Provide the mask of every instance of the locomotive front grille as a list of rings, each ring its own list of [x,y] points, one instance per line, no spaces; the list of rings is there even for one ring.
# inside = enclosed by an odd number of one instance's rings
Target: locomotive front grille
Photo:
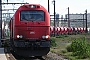
[[[14,46],[17,47],[21,48],[20,47],[22,48],[23,47],[31,48],[29,47],[36,47],[34,48],[39,47],[50,47],[50,41],[14,41]]]

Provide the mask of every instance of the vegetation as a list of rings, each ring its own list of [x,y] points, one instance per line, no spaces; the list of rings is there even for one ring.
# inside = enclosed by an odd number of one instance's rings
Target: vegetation
[[[51,39],[51,47],[56,47],[57,44],[56,43],[55,38],[51,38],[50,41]]]
[[[74,56],[77,56],[79,58],[85,58],[90,57],[90,48],[89,44],[86,43],[86,39],[84,38],[80,38],[73,40],[71,45],[68,46],[67,49],[68,52],[72,52],[73,57]]]
[[[62,35],[54,37],[51,37],[51,39],[54,39],[53,44],[55,41],[56,45],[56,46],[53,47],[55,48],[51,47],[51,52],[53,52],[57,54],[59,54],[65,57],[66,58],[68,58],[70,60],[90,60],[90,34],[79,34],[75,35]]]
[[[58,35],[60,36],[56,36],[56,38],[64,38],[69,36],[67,35]]]

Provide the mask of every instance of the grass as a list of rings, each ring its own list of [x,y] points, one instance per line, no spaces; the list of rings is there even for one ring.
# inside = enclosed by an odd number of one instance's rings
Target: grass
[[[72,57],[71,52],[67,52],[66,47],[71,44],[73,40],[77,38],[81,38],[85,37],[88,44],[90,44],[90,34],[79,34],[75,35],[70,35],[59,37],[61,36],[55,37],[57,38],[53,37],[50,38],[55,38],[55,39],[56,41],[57,46],[56,47],[52,47],[51,49],[51,53],[52,52],[65,56],[65,58],[69,58],[71,60],[90,60],[90,58],[82,59],[77,59],[77,56],[73,56]]]

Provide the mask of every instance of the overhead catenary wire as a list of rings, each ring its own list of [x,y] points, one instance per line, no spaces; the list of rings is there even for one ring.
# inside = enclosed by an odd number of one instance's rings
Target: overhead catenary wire
[[[63,10],[62,11],[60,14],[61,15],[67,11],[67,8]]]
[[[38,2],[41,3],[43,1],[41,0]]]

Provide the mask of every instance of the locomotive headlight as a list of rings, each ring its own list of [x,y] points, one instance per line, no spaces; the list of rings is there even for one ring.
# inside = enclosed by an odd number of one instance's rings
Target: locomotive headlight
[[[19,38],[19,35],[17,35],[17,38]]]
[[[36,6],[35,5],[31,5],[30,8],[36,8]]]
[[[47,38],[45,39],[49,38],[48,34],[45,38]]]
[[[42,36],[43,39],[48,39],[49,38],[48,34],[47,36]]]
[[[23,38],[23,36],[21,35],[17,35],[17,38]]]
[[[22,34],[21,36],[20,34],[19,38],[23,38]]]
[[[45,39],[45,36],[42,36],[43,39]]]

